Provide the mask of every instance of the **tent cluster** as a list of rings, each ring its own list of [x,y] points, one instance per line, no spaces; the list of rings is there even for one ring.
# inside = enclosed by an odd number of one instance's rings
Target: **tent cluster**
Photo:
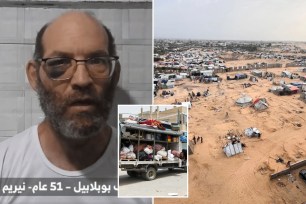
[[[245,146],[240,141],[240,137],[238,135],[231,131],[229,131],[225,137],[226,137],[227,141],[228,142],[224,145],[223,150],[227,157],[231,157],[232,156],[240,153],[244,151],[243,150],[242,147]]]
[[[259,111],[267,109],[269,106],[266,99],[264,98],[258,98],[254,100],[249,96],[248,95],[244,95],[242,96],[236,100],[236,105],[240,106],[241,107],[245,107],[249,106],[254,108],[254,109]]]
[[[281,95],[279,96],[286,95],[290,95],[295,94],[299,92],[299,88],[298,87],[291,84],[281,84],[281,86],[274,86],[269,89],[269,91],[277,95]]]
[[[236,133],[236,134],[230,131],[229,131],[227,135],[225,136],[227,140],[226,144],[223,146],[223,150],[227,157],[230,157],[240,153],[243,152],[243,148],[247,146],[246,145],[240,141],[242,135]],[[260,130],[255,127],[249,127],[244,130],[244,135],[250,138],[253,137],[261,138],[261,134]]]

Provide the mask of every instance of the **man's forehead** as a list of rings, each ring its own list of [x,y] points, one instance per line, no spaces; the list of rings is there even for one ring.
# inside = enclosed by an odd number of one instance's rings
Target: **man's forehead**
[[[69,39],[73,40],[81,37],[85,40],[89,41],[90,40],[95,40],[100,42],[107,46],[108,42],[108,37],[105,29],[101,23],[97,20],[88,14],[82,12],[78,12],[72,11],[74,12],[68,12],[60,16],[51,22],[48,26],[42,38],[44,46],[49,41],[53,42],[59,39]]]

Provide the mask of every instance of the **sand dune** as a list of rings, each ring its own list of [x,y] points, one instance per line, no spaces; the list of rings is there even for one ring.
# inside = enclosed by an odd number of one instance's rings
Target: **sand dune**
[[[306,158],[306,107],[304,102],[299,99],[300,95],[278,96],[268,92],[268,88],[272,86],[272,82],[262,78],[256,83],[251,82],[247,79],[235,81],[223,80],[219,88],[217,84],[192,83],[188,78],[179,82],[173,90],[175,95],[169,98],[155,97],[155,104],[167,104],[174,103],[175,99],[183,102],[191,91],[201,93],[209,87],[211,94],[207,97],[201,96],[198,101],[193,102],[193,106],[189,113],[189,140],[195,135],[203,136],[205,142],[195,145],[195,153],[189,157],[189,199],[155,199],[155,203],[232,203],[301,203],[306,202],[306,183],[302,182],[298,175],[299,170],[292,171],[293,178],[284,175],[278,179],[270,181],[269,175],[285,168],[285,164],[288,160],[295,162]],[[262,133],[261,139],[242,136],[241,141],[247,145],[243,153],[229,158],[223,153],[222,148],[227,141],[225,137],[229,130],[242,134],[244,129],[250,127],[257,127]],[[250,107],[241,108],[235,105],[235,100],[243,94],[249,95],[254,99],[258,97],[265,97],[270,105],[267,110],[259,112]],[[248,88],[243,88],[242,84],[249,82],[254,85]],[[283,69],[267,69],[270,71],[279,74]],[[278,163],[275,159],[279,157],[283,158],[285,163]],[[297,81],[286,78],[285,82]],[[287,70],[296,70],[296,68],[287,68]],[[224,80],[226,75],[222,74]]]

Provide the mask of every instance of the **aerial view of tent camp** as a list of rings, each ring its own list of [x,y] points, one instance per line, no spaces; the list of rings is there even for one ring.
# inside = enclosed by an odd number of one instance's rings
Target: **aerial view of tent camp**
[[[190,171],[190,189],[197,191],[200,185],[204,187],[196,195],[206,194],[212,196],[216,200],[218,196],[213,192],[223,192],[227,197],[229,190],[235,188],[232,184],[237,185],[237,192],[244,186],[246,180],[248,186],[252,186],[257,189],[265,189],[261,194],[269,193],[264,203],[268,202],[270,197],[281,197],[293,202],[306,197],[304,180],[299,178],[299,173],[306,168],[306,144],[305,140],[306,122],[306,55],[303,48],[297,44],[260,42],[250,45],[258,47],[257,51],[250,52],[245,49],[247,42],[187,41],[163,40],[156,40],[154,57],[155,75],[154,84],[155,90],[154,104],[189,104],[189,132],[188,136],[190,143],[194,145],[194,154],[190,155],[189,166],[195,171]],[[203,137],[203,143],[199,143],[194,138]],[[199,179],[199,175],[206,175],[204,179]],[[284,191],[289,188],[290,193]],[[243,174],[243,180],[239,179]],[[218,183],[223,185],[213,185]]]

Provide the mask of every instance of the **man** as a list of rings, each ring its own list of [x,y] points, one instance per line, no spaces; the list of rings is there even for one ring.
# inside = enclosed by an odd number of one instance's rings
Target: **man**
[[[112,35],[106,26],[87,13],[73,11],[64,14],[42,28],[37,35],[33,60],[28,63],[26,71],[30,85],[37,92],[41,106],[46,118],[37,126],[32,127],[0,144],[0,178],[69,178],[72,179],[85,178],[91,181],[98,179],[111,180],[112,185],[117,184],[117,156],[116,129],[110,127],[107,123],[115,88],[120,74],[120,67]],[[74,196],[48,197],[42,196],[0,196],[0,203],[98,203],[122,203],[123,201],[113,196]],[[124,203],[133,203],[142,201],[148,203],[150,199],[125,199]],[[0,184],[10,181],[1,179]]]

